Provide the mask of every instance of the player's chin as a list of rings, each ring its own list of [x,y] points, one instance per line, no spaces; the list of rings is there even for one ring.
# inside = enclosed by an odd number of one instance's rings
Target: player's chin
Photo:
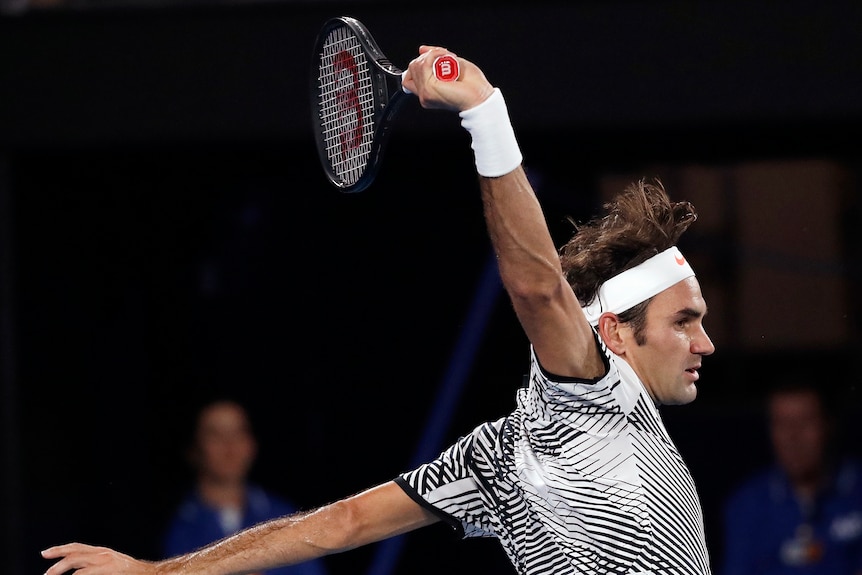
[[[696,399],[698,391],[697,386],[693,383],[686,383],[675,390],[671,397],[662,402],[666,405],[682,405],[690,403]]]

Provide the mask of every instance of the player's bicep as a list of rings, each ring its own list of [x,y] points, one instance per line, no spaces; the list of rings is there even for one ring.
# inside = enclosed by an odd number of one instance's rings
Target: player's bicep
[[[557,289],[537,297],[512,297],[513,306],[542,366],[550,372],[560,376],[590,379],[604,375],[605,366],[595,339],[595,335],[569,285],[561,277],[561,282]]]
[[[438,522],[439,518],[409,497],[393,480],[365,491],[346,500],[350,507],[350,515],[356,537],[356,543],[362,545],[402,534]]]

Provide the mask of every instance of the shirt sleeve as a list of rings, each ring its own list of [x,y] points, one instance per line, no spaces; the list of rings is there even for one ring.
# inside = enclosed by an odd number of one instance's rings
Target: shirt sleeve
[[[489,503],[493,490],[488,487],[490,479],[480,471],[491,467],[482,464],[482,453],[488,453],[485,449],[477,450],[477,441],[484,441],[497,436],[497,424],[487,423],[480,426],[469,435],[460,438],[435,459],[397,477],[395,481],[412,499],[435,514],[454,529],[460,537],[491,537],[495,535],[490,514],[492,507]]]

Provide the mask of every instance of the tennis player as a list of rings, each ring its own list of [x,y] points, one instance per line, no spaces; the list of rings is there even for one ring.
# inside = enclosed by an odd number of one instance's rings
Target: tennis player
[[[497,537],[517,573],[524,575],[626,574],[631,575],[704,575],[710,573],[700,501],[691,474],[663,424],[659,406],[689,403],[695,399],[702,360],[715,349],[702,324],[708,309],[692,267],[676,245],[697,215],[688,202],[671,202],[660,182],[635,181],[606,207],[608,213],[582,225],[559,251],[555,248],[541,208],[522,168],[522,157],[502,94],[472,62],[458,57],[461,74],[457,81],[440,81],[432,71],[435,58],[452,53],[440,47],[421,46],[402,81],[424,107],[456,111],[471,138],[488,231],[498,259],[500,274],[518,319],[530,341],[529,378],[517,392],[514,410],[500,419],[479,425],[432,460],[389,481],[312,511],[264,522],[194,552],[157,562],[139,560],[107,548],[74,543],[47,548],[42,556],[55,561],[45,575],[60,575],[70,570],[80,575],[225,575],[260,571],[345,551],[444,520],[462,537]]]

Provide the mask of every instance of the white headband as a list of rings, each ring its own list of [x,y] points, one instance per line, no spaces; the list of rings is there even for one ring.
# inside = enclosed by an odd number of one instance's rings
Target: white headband
[[[696,274],[675,245],[630,269],[626,270],[604,282],[599,288],[596,298],[588,305],[583,307],[584,312],[591,325],[596,326],[601,315],[606,312],[621,313],[646,300],[684,279]]]

